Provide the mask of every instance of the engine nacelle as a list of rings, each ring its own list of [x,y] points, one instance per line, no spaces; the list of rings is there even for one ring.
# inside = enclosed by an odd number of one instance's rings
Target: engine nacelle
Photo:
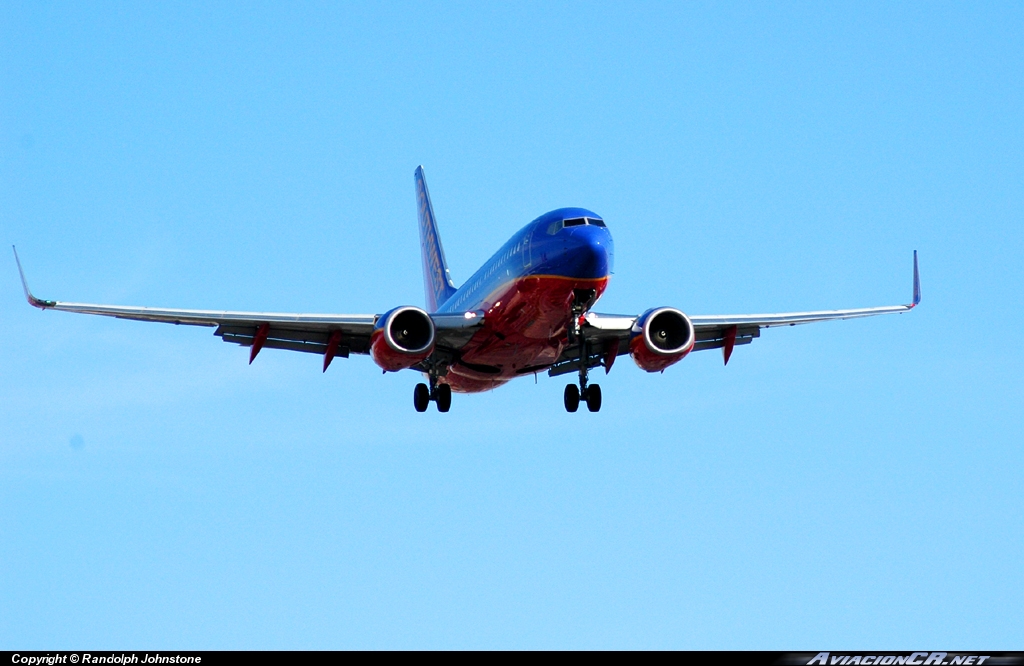
[[[379,318],[372,333],[369,352],[376,365],[387,371],[396,371],[409,368],[424,360],[433,352],[435,343],[435,329],[433,321],[424,310],[410,305],[393,309]]]
[[[631,331],[630,354],[639,367],[648,372],[661,371],[685,357],[692,349],[695,343],[695,330],[691,321],[684,313],[677,309],[664,307],[649,310],[637,319]]]

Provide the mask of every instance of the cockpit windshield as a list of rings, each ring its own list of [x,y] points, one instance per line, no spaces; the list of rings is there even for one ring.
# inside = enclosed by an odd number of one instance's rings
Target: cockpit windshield
[[[567,219],[555,222],[549,226],[548,233],[553,234],[563,228],[585,225],[591,225],[604,228],[606,225],[604,221],[599,218],[583,217]]]

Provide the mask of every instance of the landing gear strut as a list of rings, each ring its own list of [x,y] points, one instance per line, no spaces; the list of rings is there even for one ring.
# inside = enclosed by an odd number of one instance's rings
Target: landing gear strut
[[[417,384],[414,390],[414,406],[417,412],[426,412],[430,401],[435,401],[438,411],[444,413],[450,410],[452,397],[451,388],[448,384],[438,384],[436,377],[430,376],[430,387],[423,383]]]
[[[568,342],[572,344],[579,340],[582,342],[583,338],[582,329],[585,314],[588,309],[596,300],[597,295],[596,290],[590,289],[578,289],[574,291],[573,299],[570,310],[571,315],[567,333]]]
[[[602,404],[602,394],[600,386],[597,384],[586,385],[585,374],[581,382],[581,388],[574,384],[567,385],[564,392],[564,404],[567,412],[577,412],[581,400],[586,402],[587,407],[590,412],[598,412]]]
[[[588,304],[592,302],[593,295],[587,293],[574,301],[572,311],[572,319],[568,331],[568,338],[570,342],[578,341],[580,350],[579,359],[579,385],[567,385],[564,392],[564,404],[566,411],[571,413],[577,411],[581,400],[585,401],[590,412],[597,412],[601,409],[602,399],[601,387],[597,384],[588,385],[588,363],[589,357],[587,341],[582,329],[584,318],[583,313]]]

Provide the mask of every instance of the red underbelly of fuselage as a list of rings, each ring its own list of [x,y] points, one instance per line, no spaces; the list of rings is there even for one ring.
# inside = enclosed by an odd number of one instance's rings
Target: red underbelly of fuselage
[[[608,278],[583,279],[554,276],[532,276],[519,279],[490,299],[491,306],[486,310],[483,326],[462,349],[460,361],[451,366],[447,375],[440,380],[459,392],[478,392],[493,389],[518,376],[542,370],[556,361],[567,343],[566,336],[574,293],[578,289],[595,289],[599,298],[607,286]]]

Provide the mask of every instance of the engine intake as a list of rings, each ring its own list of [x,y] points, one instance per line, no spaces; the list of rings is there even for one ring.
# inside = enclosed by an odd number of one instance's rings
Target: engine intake
[[[371,337],[370,354],[376,364],[386,371],[396,371],[412,367],[428,357],[433,351],[435,343],[435,329],[433,321],[425,311],[416,307],[406,306],[393,309],[379,318]]]
[[[630,353],[637,365],[647,372],[661,371],[685,357],[693,348],[695,341],[695,331],[692,323],[686,315],[678,309],[664,307],[649,310],[639,317],[633,327],[630,343]]]

